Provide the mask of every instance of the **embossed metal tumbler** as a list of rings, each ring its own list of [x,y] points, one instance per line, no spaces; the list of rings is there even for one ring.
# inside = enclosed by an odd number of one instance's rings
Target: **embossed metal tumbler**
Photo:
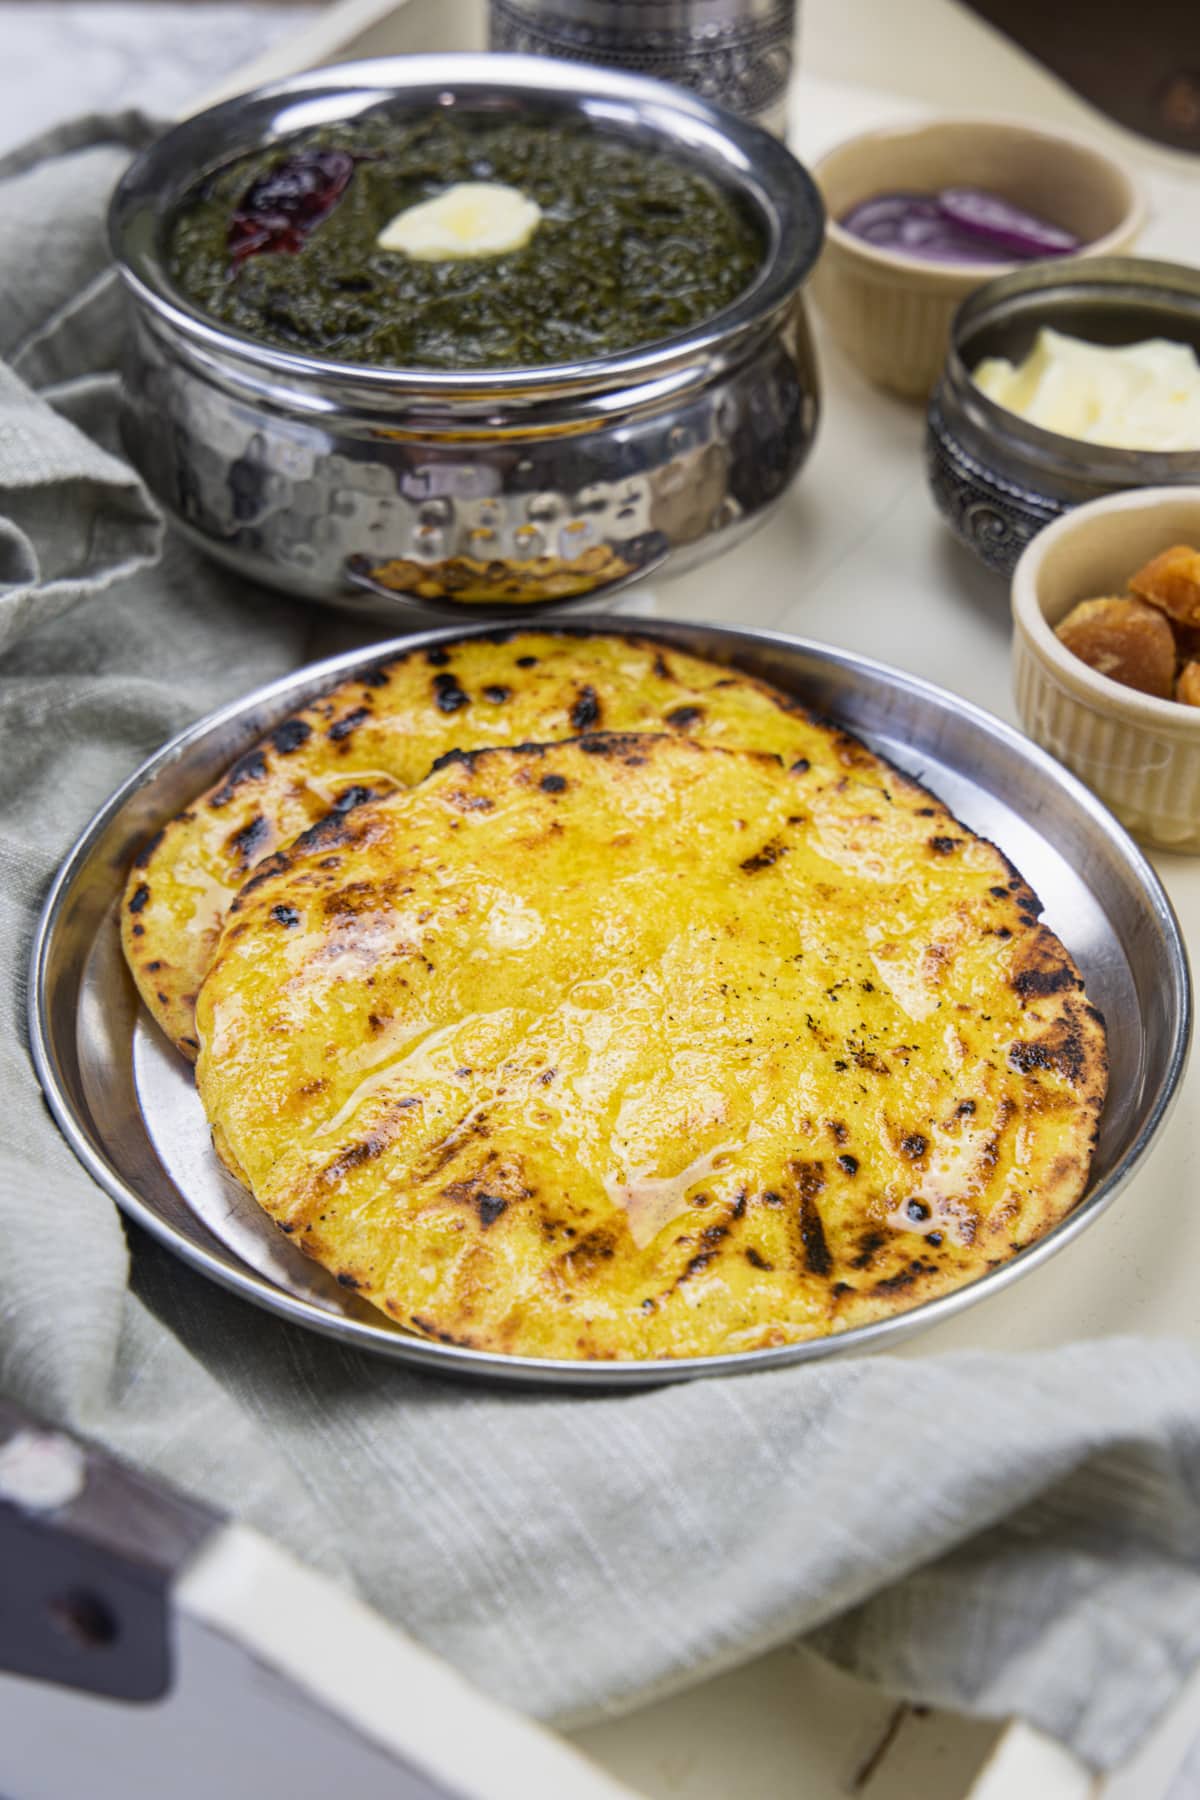
[[[795,24],[795,0],[490,0],[490,45],[493,50],[537,54],[580,62],[602,64],[649,75],[687,87],[782,135],[785,126]]]

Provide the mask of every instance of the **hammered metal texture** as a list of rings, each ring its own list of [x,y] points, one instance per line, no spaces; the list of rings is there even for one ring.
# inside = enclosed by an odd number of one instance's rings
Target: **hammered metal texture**
[[[731,545],[761,521],[802,465],[817,429],[819,384],[801,295],[822,243],[823,208],[813,180],[780,142],[696,95],[635,75],[541,58],[470,54],[385,58],[316,70],[185,119],[135,159],[113,196],[109,234],[131,306],[122,427],[130,456],[158,498],[197,544],[248,577],[297,595],[392,619],[411,611],[470,618],[511,616],[522,605],[560,613],[599,603],[649,571],[677,570]],[[382,113],[395,120],[427,117],[431,107],[460,107],[465,118],[496,108],[580,121],[675,154],[739,195],[761,220],[765,247],[759,275],[733,302],[689,331],[596,360],[501,370],[390,370],[281,350],[226,330],[175,292],[163,256],[174,208],[186,202],[199,171],[318,120]]]
[[[389,428],[345,408],[319,419],[263,403],[260,394],[238,388],[227,369],[217,378],[143,314],[135,314],[124,372],[122,425],[126,448],[156,497],[206,549],[253,579],[310,599],[338,601],[353,593],[368,593],[393,614],[409,598],[431,610],[512,611],[517,604],[582,604],[668,562],[676,569],[730,544],[779,499],[809,452],[817,424],[816,375],[799,297],[788,319],[733,367],[700,381],[668,406],[649,403],[583,428],[531,421],[524,430]]]
[[[637,71],[686,87],[773,130],[782,131],[786,121],[786,99],[792,71],[795,22],[795,0],[490,0],[490,43],[493,50],[528,53]]]

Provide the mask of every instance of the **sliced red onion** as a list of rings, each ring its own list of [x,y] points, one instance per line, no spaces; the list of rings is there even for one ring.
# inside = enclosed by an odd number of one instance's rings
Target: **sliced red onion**
[[[944,227],[945,222],[935,196],[902,192],[879,194],[859,203],[843,215],[840,222],[844,227],[865,240],[886,247],[897,243],[905,227],[923,221],[931,226]]]
[[[1071,254],[1079,250],[1081,241],[1071,234],[1034,216],[1001,197],[980,189],[963,187],[943,190],[938,196],[938,204],[945,217],[962,231],[986,241],[1008,256],[1033,259]]]
[[[955,230],[944,218],[940,217],[935,221],[920,220],[904,227],[889,247],[924,260],[993,264],[996,260],[996,252],[981,242]]]
[[[957,188],[935,195],[900,191],[873,196],[849,209],[839,220],[843,227],[869,244],[925,260],[988,263],[1031,260],[1042,257],[1068,254],[1080,248],[1079,241],[1064,231],[1035,218],[997,196],[978,189]]]

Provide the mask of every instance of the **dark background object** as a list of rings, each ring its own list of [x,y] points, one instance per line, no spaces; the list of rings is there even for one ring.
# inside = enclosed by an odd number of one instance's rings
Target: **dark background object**
[[[18,1504],[10,1480],[0,1486],[0,1674],[14,1674],[126,1701],[153,1701],[166,1694],[171,1678],[168,1615],[173,1578],[219,1523],[215,1514],[114,1461],[104,1452],[77,1446],[22,1414],[15,1406],[0,1396],[0,1450],[26,1446],[26,1456],[49,1448],[79,1458],[79,1491],[58,1505]]]
[[[1195,0],[1025,0],[963,0],[968,8],[1001,31],[1112,120],[1159,143],[1200,154],[1200,4]]]

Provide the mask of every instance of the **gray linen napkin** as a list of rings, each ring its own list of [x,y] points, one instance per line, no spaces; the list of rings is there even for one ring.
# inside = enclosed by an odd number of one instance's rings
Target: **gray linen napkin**
[[[226,1295],[136,1233],[78,1167],[44,1110],[24,1047],[24,973],[35,910],[72,836],[133,766],[187,720],[301,661],[316,615],[251,589],[206,565],[170,536],[116,450],[113,428],[119,313],[100,228],[104,199],[145,122],[81,121],[0,164],[0,627],[8,642],[0,673],[0,952],[13,1023],[0,1037],[0,1391],[263,1528],[325,1567],[495,1695],[558,1722],[596,1719],[808,1633],[825,1653],[903,1695],[996,1717],[1020,1712],[1102,1767],[1128,1755],[1200,1654],[1200,1359],[1186,1345],[1111,1340],[1042,1354],[863,1360],[625,1395],[570,1398],[497,1392],[421,1377],[288,1327]]]

